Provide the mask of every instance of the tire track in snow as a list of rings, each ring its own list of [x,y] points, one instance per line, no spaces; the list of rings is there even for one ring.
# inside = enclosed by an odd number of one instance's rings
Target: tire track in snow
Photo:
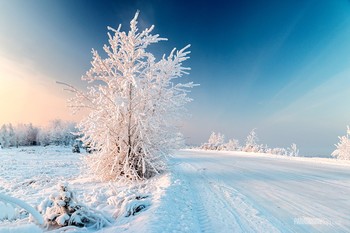
[[[239,193],[245,197],[246,201],[250,203],[260,210],[260,214],[267,217],[265,218],[282,232],[296,232],[290,229],[290,224],[293,224],[294,228],[298,229],[297,232],[315,232],[311,225],[295,225],[292,218],[289,223],[281,219],[259,204],[260,196],[265,192],[272,194],[274,198],[281,201],[283,203],[283,207],[296,212],[302,211],[306,215],[312,216],[312,213],[317,213],[317,208],[312,206],[308,206],[308,208],[304,208],[301,204],[304,197],[305,199],[305,193],[296,193],[293,189],[294,186],[288,187],[277,181],[276,182],[274,177],[270,174],[262,173],[255,170],[244,168],[236,164],[224,164],[220,163],[220,166],[235,170],[236,171],[235,178],[239,180],[243,179],[248,180],[253,180],[257,177],[263,180],[259,182],[259,186],[264,185],[264,192],[257,194],[257,196],[245,195],[246,190],[242,189],[242,185],[238,185],[235,190]],[[283,176],[289,180],[289,181],[294,180],[294,175],[288,174]],[[296,199],[296,197],[299,197],[299,202],[291,201]],[[275,202],[270,204],[275,205]],[[280,192],[285,195],[279,194]],[[301,214],[296,216],[302,216]]]
[[[225,180],[225,176],[229,175],[229,177],[235,179],[240,177],[232,176],[231,172],[227,173],[219,167],[223,165],[222,163],[216,164],[218,169],[212,170],[207,169],[204,167],[212,167],[213,163],[213,159],[201,158],[201,163],[196,162],[197,158],[193,161],[189,161],[189,163],[185,163],[187,167],[190,167],[192,171],[198,171],[198,183],[202,184],[196,189],[198,193],[205,193],[206,190],[208,194],[202,194],[201,199],[206,203],[212,203],[219,202],[223,213],[214,214],[218,208],[206,208],[207,211],[212,212],[208,215],[219,222],[223,219],[228,219],[229,223],[224,228],[225,230],[217,226],[220,224],[213,224],[215,232],[294,232],[285,228],[286,226],[278,219],[273,216],[263,208],[262,208],[249,198],[243,194],[240,190],[234,189],[230,186],[226,186],[227,183],[219,182]],[[243,214],[239,209],[239,203],[243,202],[244,201],[249,213],[256,213],[253,215]],[[236,203],[232,204],[232,199],[236,194],[240,194],[241,199],[237,199]],[[219,184],[225,187],[231,187],[227,190],[223,191],[222,188],[218,188]],[[259,223],[264,222],[265,226],[265,230],[262,229]],[[232,195],[228,193],[233,190],[235,190]],[[237,163],[234,162],[229,164],[232,165]],[[229,166],[226,162],[224,166]]]
[[[209,220],[210,219],[204,206],[202,201],[203,196],[202,198],[203,193],[198,189],[198,185],[199,181],[195,179],[189,179],[187,181],[191,190],[192,198],[194,202],[193,205],[197,218],[198,223],[200,230],[200,232],[205,233],[210,233],[215,232]],[[186,163],[182,163],[180,167],[181,167],[181,171],[183,175],[185,169],[187,172],[189,167],[195,174],[195,170],[193,167]],[[187,180],[185,179],[187,178],[183,177],[181,178]]]
[[[346,232],[346,226],[342,226],[342,224],[349,225],[345,223],[337,220],[336,211],[315,198],[315,193],[321,193],[319,189],[316,189],[311,192],[296,192],[295,188],[298,187],[297,190],[301,190],[308,191],[315,187],[320,187],[316,183],[322,184],[322,187],[326,187],[337,190],[340,188],[349,190],[349,187],[345,185],[340,185],[327,181],[323,182],[323,180],[313,174],[308,174],[309,171],[300,170],[297,174],[294,170],[283,167],[281,168],[267,164],[266,167],[279,172],[283,171],[283,177],[290,185],[281,182],[272,175],[268,173],[258,172],[256,170],[244,168],[240,166],[224,164],[220,164],[220,166],[230,168],[239,171],[237,175],[238,179],[244,178],[247,180],[258,177],[262,180],[258,184],[264,186],[264,191],[259,196],[255,196],[253,204],[257,202],[255,199],[265,193],[271,193],[276,203],[276,200],[283,205],[283,209],[288,209],[289,212],[297,213],[287,222],[282,222],[262,207],[259,207],[264,214],[266,212],[268,219],[285,232],[291,232],[285,224],[289,225],[293,224],[293,228],[303,232],[316,232],[327,229],[327,231],[336,231],[336,229]],[[330,221],[330,224],[295,224],[293,219],[307,217],[321,220]],[[244,194],[245,190],[237,191]],[[311,202],[305,202],[305,200],[314,200]]]
[[[213,187],[219,192],[221,192],[226,201],[231,207],[232,209],[236,210],[237,214],[241,217],[242,221],[247,226],[242,232],[267,232],[271,233],[276,232],[281,232],[277,228],[272,225],[267,219],[261,216],[261,212],[245,200],[248,199],[235,189],[227,186],[223,184],[217,184],[213,183]]]
[[[205,209],[201,201],[198,200],[202,200],[201,199],[198,194],[193,196],[195,196],[195,210],[197,214],[197,218],[200,228],[200,232],[205,233],[207,233],[214,232],[211,226],[209,220],[208,222],[209,217],[207,214]]]
[[[262,229],[265,232],[281,232],[276,228],[266,219],[258,215],[259,211],[252,206],[244,202],[244,197],[237,192],[237,191],[222,184],[218,185],[206,176],[206,169],[197,169],[190,164],[184,164],[186,171],[192,170],[193,176],[196,178],[192,178],[193,188],[193,192],[198,194],[197,202],[199,213],[198,219],[202,227],[202,232],[261,232]],[[203,202],[213,206],[203,206]]]
[[[232,187],[228,186],[221,182],[212,180],[203,173],[203,175],[210,185],[211,190],[219,197],[221,202],[225,205],[234,217],[240,228],[240,232],[270,232],[268,233],[281,232],[277,228],[272,225],[267,219],[262,216],[259,210],[245,200],[248,199],[242,194]]]

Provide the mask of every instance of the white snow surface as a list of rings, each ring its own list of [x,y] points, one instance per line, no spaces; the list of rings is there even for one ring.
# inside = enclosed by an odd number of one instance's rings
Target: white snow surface
[[[315,158],[298,158],[240,152],[227,152],[192,150],[182,150],[169,159],[169,172],[158,176],[146,182],[141,182],[131,186],[110,182],[106,183],[95,181],[79,170],[82,154],[71,154],[71,148],[51,147],[27,147],[0,150],[0,192],[20,199],[37,208],[41,201],[56,190],[57,183],[64,181],[68,183],[70,188],[76,192],[77,199],[88,206],[114,218],[113,226],[102,229],[98,232],[221,232],[350,232],[350,162],[333,159]],[[17,207],[12,207],[3,203],[0,216],[5,216],[5,210],[11,218],[0,219],[0,233],[11,232],[81,232],[93,232],[93,229],[67,227],[59,229],[40,227]],[[133,216],[125,217],[125,211],[133,207],[139,201],[147,206],[145,210]],[[135,201],[132,197],[139,195],[147,198]]]

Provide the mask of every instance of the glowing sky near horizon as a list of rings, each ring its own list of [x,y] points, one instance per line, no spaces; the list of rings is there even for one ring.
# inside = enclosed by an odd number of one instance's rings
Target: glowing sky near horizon
[[[238,1],[201,1],[201,3],[186,1],[90,1],[0,0],[0,123],[32,122],[36,124],[44,124],[55,118],[76,119],[65,106],[65,100],[69,97],[55,81],[67,82],[84,89],[84,83],[79,79],[89,68],[92,47],[102,52],[102,45],[107,42],[107,26],[117,27],[120,22],[128,30],[128,23],[138,8],[141,12],[139,24],[141,28],[154,24],[156,33],[170,40],[154,47],[159,54],[170,52],[173,47],[180,48],[191,43],[191,59],[185,64],[192,68],[191,74],[184,78],[200,84],[191,95],[195,101],[188,106],[191,117],[185,120],[183,130],[188,142],[198,144],[205,141],[213,130],[224,133],[227,139],[234,137],[242,142],[252,128],[256,128],[262,143],[274,147],[286,147],[293,143],[298,144],[303,155],[329,155],[334,148],[333,144],[337,142],[337,136],[345,134],[346,125],[350,124],[350,107],[348,103],[350,96],[350,2],[346,0],[304,1]]]

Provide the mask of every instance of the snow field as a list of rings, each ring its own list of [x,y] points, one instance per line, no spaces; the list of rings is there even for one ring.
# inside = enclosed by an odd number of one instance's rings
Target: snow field
[[[48,196],[58,191],[57,184],[66,181],[79,202],[111,218],[111,226],[99,230],[69,226],[61,228],[49,227],[41,228],[31,223],[28,213],[17,207],[0,202],[1,213],[0,226],[0,233],[11,232],[107,232],[139,232],[144,233],[179,232],[330,232],[350,232],[350,202],[349,198],[350,188],[350,163],[333,159],[303,158],[239,152],[227,152],[192,150],[181,150],[169,159],[169,172],[146,181],[130,185],[112,182],[99,182],[80,170],[83,154],[72,154],[71,148],[53,147],[29,147],[0,150],[0,193],[21,199],[36,208]],[[141,212],[134,214],[136,208],[141,208]]]
[[[69,188],[74,191],[76,199],[83,204],[110,217],[113,225],[111,227],[102,229],[104,232],[127,231],[149,232],[146,223],[150,221],[150,216],[155,210],[161,197],[169,185],[170,174],[162,175],[144,182],[139,182],[132,185],[124,185],[113,182],[100,182],[95,180],[87,174],[80,171],[83,154],[73,154],[70,148],[50,146],[48,147],[29,147],[6,149],[0,151],[0,192],[7,195],[18,198],[36,208],[40,205],[40,203],[51,195],[58,192],[58,183],[68,183]],[[57,229],[50,227],[39,228],[38,226],[29,223],[30,219],[27,213],[22,209],[0,201],[1,212],[0,225],[0,232],[40,232],[44,231],[57,232],[89,232],[96,231],[96,229],[79,228],[70,226]],[[140,213],[133,213],[138,206],[142,206]]]

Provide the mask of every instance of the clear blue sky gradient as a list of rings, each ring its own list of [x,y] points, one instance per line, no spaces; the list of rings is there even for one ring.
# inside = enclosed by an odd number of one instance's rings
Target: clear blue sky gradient
[[[286,147],[293,143],[298,144],[303,155],[329,155],[338,140],[337,136],[345,134],[346,125],[350,123],[350,65],[350,2],[346,0],[265,1],[122,1],[62,0],[58,1],[32,0],[0,0],[0,52],[16,59],[30,59],[37,69],[49,77],[83,87],[80,77],[88,70],[91,57],[91,47],[101,52],[103,44],[107,42],[107,26],[117,27],[120,22],[127,31],[129,22],[138,8],[141,12],[139,25],[142,28],[155,24],[155,32],[170,40],[153,47],[158,54],[169,53],[173,47],[181,48],[191,43],[191,59],[185,64],[192,68],[191,74],[183,79],[199,83],[200,87],[194,89],[192,95],[195,101],[188,106],[191,117],[184,122],[183,131],[189,143],[198,144],[205,141],[213,130],[224,133],[227,139],[236,137],[242,143],[251,129],[256,128],[262,143],[274,147]]]

